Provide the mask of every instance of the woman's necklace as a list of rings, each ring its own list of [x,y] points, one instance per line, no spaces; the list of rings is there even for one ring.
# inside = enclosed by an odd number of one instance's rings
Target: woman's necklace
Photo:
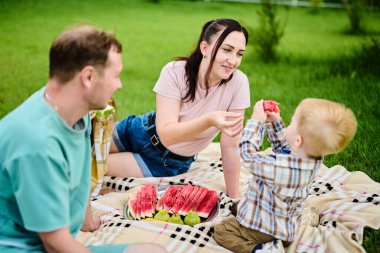
[[[45,90],[44,95],[45,98],[53,108],[57,113],[59,109],[58,105],[56,105],[52,99]]]

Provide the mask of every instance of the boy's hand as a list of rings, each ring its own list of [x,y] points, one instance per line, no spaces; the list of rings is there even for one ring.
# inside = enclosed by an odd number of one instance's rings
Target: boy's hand
[[[267,117],[267,115],[264,111],[263,102],[263,100],[257,101],[254,107],[254,110],[252,114],[251,119],[255,120],[262,123],[266,121]]]
[[[267,119],[269,122],[278,121],[276,120],[281,120],[280,112],[274,113],[276,112],[268,112],[267,115]]]

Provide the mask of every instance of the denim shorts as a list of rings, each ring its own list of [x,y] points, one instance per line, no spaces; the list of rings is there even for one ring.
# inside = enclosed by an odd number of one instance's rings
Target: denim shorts
[[[188,171],[194,159],[190,159],[186,161],[181,161],[168,157],[168,150],[165,152],[160,152],[151,142],[148,132],[151,128],[155,128],[155,123],[150,126],[148,118],[156,112],[149,112],[141,116],[130,115],[120,122],[116,123],[116,128],[113,135],[113,139],[120,153],[121,152],[131,152],[136,160],[145,177],[163,177],[174,176],[185,173]]]

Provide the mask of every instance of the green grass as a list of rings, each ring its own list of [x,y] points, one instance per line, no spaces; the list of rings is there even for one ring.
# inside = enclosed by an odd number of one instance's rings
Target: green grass
[[[48,53],[51,43],[55,36],[68,26],[83,22],[87,22],[115,32],[117,37],[123,44],[123,61],[126,69],[122,75],[124,87],[115,94],[119,109],[119,117],[123,117],[131,113],[139,114],[155,108],[155,96],[152,89],[164,65],[176,56],[187,55],[195,45],[202,25],[208,20],[223,17],[235,18],[251,28],[256,27],[258,19],[256,13],[261,6],[249,4],[167,1],[162,4],[154,4],[147,1],[127,0],[101,1],[97,0],[35,1],[29,0],[11,1],[0,1],[0,119],[46,83],[48,70]],[[380,182],[380,141],[377,135],[380,131],[380,116],[378,103],[380,96],[380,75],[367,72],[350,63],[362,44],[369,41],[368,36],[347,35],[348,19],[344,10],[329,10],[323,9],[317,14],[312,15],[308,9],[300,8],[287,9],[278,6],[278,15],[281,21],[286,20],[285,33],[278,48],[279,60],[272,64],[265,64],[257,59],[254,49],[250,45],[240,68],[248,75],[250,81],[252,106],[259,98],[279,100],[283,119],[288,123],[297,104],[305,97],[316,97],[330,99],[344,104],[353,109],[359,121],[358,132],[353,142],[340,154],[326,157],[324,162],[328,167],[339,163],[351,171],[359,170],[365,172],[375,181]],[[380,12],[370,12],[365,15],[368,34],[380,40]],[[380,236],[379,231],[368,233],[364,245],[368,252],[376,252]],[[246,118],[253,111],[249,108],[246,112]]]

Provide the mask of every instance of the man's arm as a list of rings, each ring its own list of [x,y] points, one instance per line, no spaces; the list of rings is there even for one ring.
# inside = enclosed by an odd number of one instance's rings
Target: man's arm
[[[73,238],[70,232],[68,227],[64,228],[60,229],[49,232],[42,232],[38,233],[43,243],[45,250],[49,253],[70,253],[74,252],[83,253],[92,252],[79,242]]]

